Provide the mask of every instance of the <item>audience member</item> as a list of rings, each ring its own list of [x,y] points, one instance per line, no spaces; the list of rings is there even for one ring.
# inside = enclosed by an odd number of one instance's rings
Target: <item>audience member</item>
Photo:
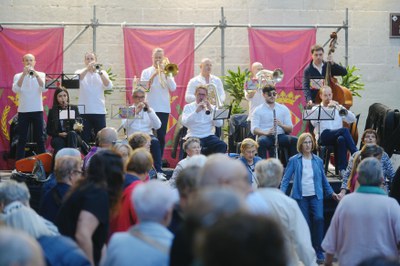
[[[126,231],[133,225],[137,224],[137,215],[131,200],[132,194],[139,184],[140,184],[147,179],[147,175],[153,164],[153,160],[151,154],[144,148],[139,148],[134,150],[131,156],[127,165],[127,175],[128,179],[125,179],[125,186],[121,198],[118,212],[114,214],[111,220],[109,234],[111,237],[112,233]]]
[[[0,265],[5,266],[46,266],[44,259],[42,250],[39,244],[31,237],[24,232],[15,230],[4,226],[0,226]]]
[[[131,201],[134,205],[139,222],[138,224],[130,228],[128,232],[118,233],[112,235],[105,259],[102,264],[103,266],[114,265],[124,266],[133,265],[151,266],[156,265],[158,266],[169,265],[169,251],[173,238],[173,234],[165,228],[169,223],[171,219],[174,200],[173,194],[171,188],[165,184],[157,180],[153,180],[139,185],[132,194]]]
[[[183,169],[185,168],[188,161],[191,157],[195,155],[199,155],[201,152],[201,147],[200,140],[197,138],[188,138],[183,145],[183,149],[187,155],[187,157],[178,162],[173,172],[171,179],[170,178],[171,183],[175,183],[176,178]]]
[[[387,197],[386,192],[379,187],[383,181],[383,174],[380,161],[375,158],[366,158],[360,164],[357,169],[360,186],[357,191],[346,196],[340,201],[336,209],[325,237],[322,243],[322,247],[326,252],[326,258],[325,265],[331,265],[335,254],[339,265],[344,265],[349,266],[356,265],[368,258],[379,256],[398,258],[399,254],[398,247],[400,243],[400,207],[396,200]]]
[[[123,160],[125,166],[127,164],[131,155],[133,151],[133,150],[129,144],[125,143],[116,143],[112,148],[112,150],[121,156]]]
[[[98,265],[101,257],[101,253],[107,238],[108,233],[110,216],[116,211],[116,207],[122,190],[123,182],[123,163],[121,157],[115,153],[109,150],[102,150],[93,155],[86,174],[86,177],[80,180],[67,196],[61,207],[56,219],[56,223],[61,233],[74,239],[87,256],[92,264]]]
[[[204,240],[201,246],[201,263],[205,266],[255,266],[264,265],[287,266],[288,257],[285,251],[285,245],[282,228],[273,218],[241,213],[219,220],[212,226],[204,231]]]
[[[106,127],[98,131],[98,132],[96,136],[96,145],[91,148],[89,152],[85,157],[83,166],[85,170],[87,169],[91,158],[94,154],[100,150],[105,149],[111,149],[112,147],[116,142],[118,138],[118,134],[115,128],[110,127]]]
[[[49,191],[45,194],[39,210],[39,213],[45,218],[52,222],[55,222],[55,219],[62,202],[66,194],[75,183],[81,178],[82,174],[82,160],[72,156],[63,156],[57,159],[55,166],[54,173],[57,180],[57,184]]]
[[[269,159],[260,161],[256,166],[255,170],[259,185],[259,189],[257,190],[267,203],[271,210],[272,216],[276,218],[282,226],[287,250],[288,250],[288,265],[298,266],[300,261],[305,265],[316,265],[316,255],[311,242],[310,230],[306,221],[296,201],[287,196],[280,190],[278,188],[280,184],[283,172],[283,164],[277,159],[271,158]]]
[[[91,265],[89,261],[81,249],[69,238],[56,234],[50,230],[48,228],[41,217],[32,209],[23,205],[21,202],[15,201],[4,207],[0,218],[6,225],[16,229],[21,230],[27,233],[38,241],[44,253],[44,255],[47,265],[69,265],[73,266],[80,265]]]
[[[247,170],[248,174],[248,180],[249,184],[251,184],[253,188],[257,188],[259,185],[257,182],[256,174],[255,172],[255,168],[256,164],[262,160],[259,156],[256,156],[257,152],[259,146],[257,142],[250,138],[245,138],[242,142],[240,148],[240,155],[239,159],[245,166]]]

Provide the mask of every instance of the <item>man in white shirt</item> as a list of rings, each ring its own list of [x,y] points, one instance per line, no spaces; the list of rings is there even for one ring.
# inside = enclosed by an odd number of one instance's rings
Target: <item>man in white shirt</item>
[[[213,120],[214,115],[215,107],[210,104],[207,99],[208,95],[208,91],[206,87],[200,84],[195,90],[195,101],[189,104],[185,105],[182,115],[182,124],[189,129],[185,138],[185,139],[189,137],[195,137],[200,139],[203,154],[208,155],[214,153],[225,153],[227,148],[226,143],[219,139],[213,132],[213,127],[217,126],[221,127],[223,123],[223,120]]]
[[[352,123],[356,121],[355,115],[337,102],[332,99],[333,95],[330,86],[324,86],[320,89],[321,105],[324,108],[332,108],[334,112],[334,120],[325,120],[317,121],[315,120],[311,122],[314,127],[314,134],[317,140],[319,139],[321,146],[334,145],[337,147],[338,165],[340,176],[343,177],[347,164],[347,150],[349,150],[352,154],[358,150],[351,136],[349,129],[343,127],[343,122]],[[340,115],[339,110],[344,113],[347,113],[344,115]],[[313,109],[319,108],[319,106],[314,106]]]
[[[101,65],[97,63],[97,58],[94,52],[86,52],[84,58],[85,68],[76,71],[75,73],[79,74],[80,84],[78,104],[84,106],[84,111],[80,113],[83,120],[83,125],[84,125],[82,137],[86,142],[92,142],[97,133],[106,126],[106,114],[104,90],[110,90],[113,85],[109,78],[107,72],[101,69]],[[94,131],[92,135],[92,130]]]
[[[18,160],[25,157],[25,146],[27,141],[29,124],[33,127],[33,136],[36,143],[36,152],[39,154],[45,152],[44,137],[43,107],[42,96],[42,92],[48,91],[45,87],[45,73],[36,71],[34,68],[36,63],[35,56],[31,54],[25,54],[23,57],[22,62],[24,66],[23,72],[14,75],[12,91],[19,94],[18,117],[18,125],[17,129],[18,133],[18,140],[16,154],[16,159]]]
[[[161,127],[157,131],[157,137],[160,143],[160,148],[161,156],[162,158],[164,150],[165,142],[165,138],[169,116],[171,112],[170,101],[170,92],[174,92],[176,89],[176,84],[173,76],[164,73],[165,64],[167,59],[164,55],[164,50],[161,48],[154,48],[152,54],[152,66],[149,67],[143,70],[141,74],[141,81],[149,81],[149,90],[147,93],[146,98],[149,105],[153,107],[156,114],[161,121]]]
[[[191,103],[195,101],[195,91],[197,86],[211,84],[215,85],[216,89],[216,94],[218,94],[219,99],[221,103],[224,103],[226,96],[223,85],[221,79],[216,76],[211,74],[212,70],[212,61],[208,58],[202,58],[200,65],[200,74],[189,81],[186,91],[185,96],[185,100],[187,103]],[[217,126],[216,130],[216,134],[219,138],[221,135],[221,128]]]
[[[140,87],[135,89],[132,94],[133,99],[133,103],[132,107],[134,107],[135,117],[122,120],[122,127],[126,129],[126,133],[129,138],[133,133],[138,132],[142,132],[150,135],[151,141],[150,151],[152,155],[154,161],[154,165],[157,172],[161,172],[162,168],[161,155],[160,143],[158,139],[153,135],[153,129],[158,130],[161,126],[161,122],[154,111],[145,100],[146,95],[144,90]]]
[[[254,62],[251,67],[251,75],[245,83],[244,94],[245,92],[245,98],[249,101],[248,121],[251,121],[252,116],[255,109],[257,107],[265,102],[265,100],[263,96],[262,90],[259,86],[259,82],[256,76],[256,75],[259,71],[263,70],[263,65],[259,62]]]
[[[275,134],[278,138],[278,143],[279,147],[284,147],[288,148],[289,156],[291,156],[297,153],[296,148],[297,142],[297,138],[289,135],[293,129],[290,112],[288,108],[284,105],[276,102],[277,93],[274,85],[266,85],[262,90],[265,102],[254,110],[253,116],[251,122],[251,131],[253,134],[258,136],[258,142],[259,146],[258,151],[258,155],[263,159],[267,158],[267,149],[270,157],[275,157]],[[273,117],[275,112],[275,118]]]

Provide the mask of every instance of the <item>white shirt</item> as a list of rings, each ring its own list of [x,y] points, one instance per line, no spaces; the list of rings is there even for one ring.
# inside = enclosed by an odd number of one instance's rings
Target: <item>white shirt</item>
[[[322,75],[322,72],[324,64],[323,62],[320,66],[315,65],[314,61],[312,64],[315,69],[318,70],[321,75]]]
[[[206,114],[204,109],[197,113],[196,111],[197,107],[197,102],[193,102],[185,105],[182,114],[182,124],[188,128],[187,134],[184,138],[193,137],[202,138],[207,137],[214,134],[214,126],[219,127],[223,126],[223,120],[213,120],[214,112],[215,111],[211,110],[211,113],[208,115]],[[214,108],[212,105],[212,109]]]
[[[254,135],[254,129],[259,128],[257,129],[264,130],[269,130],[274,127],[273,110],[265,101],[263,104],[257,107],[254,111],[253,116],[251,122],[251,131]],[[288,108],[284,104],[275,103],[276,119],[280,120],[284,125],[288,126],[292,126],[291,116]],[[285,134],[283,128],[277,125],[277,134]]]
[[[301,181],[302,189],[302,196],[311,196],[315,195],[314,176],[312,165],[312,160],[310,159],[305,159],[303,155],[302,158],[302,162],[303,166],[302,171],[302,183]]]
[[[100,74],[88,71],[85,76],[80,82],[79,96],[78,105],[84,105],[84,114],[106,114],[104,90],[108,90],[112,88],[113,84],[110,80],[108,87],[104,87]],[[85,69],[82,69],[75,72],[77,74],[81,73]],[[101,72],[108,78],[108,74],[105,71]]]
[[[144,112],[146,111],[142,110],[132,119],[123,119],[122,122],[122,127],[126,129],[128,131],[126,132],[128,137],[132,134],[136,132],[141,132],[146,133],[150,135],[153,135],[152,129],[159,129],[161,126],[161,122],[157,115],[155,113],[153,109],[149,108],[149,112]],[[134,105],[131,106],[135,107]]]
[[[271,210],[271,215],[276,218],[285,230],[285,243],[288,243],[289,254],[288,255],[289,261],[288,265],[292,266],[299,265],[298,261],[302,261],[304,265],[316,265],[316,255],[312,245],[310,231],[307,223],[296,201],[284,194],[283,192],[276,188],[259,188],[257,191],[266,202]]]
[[[26,75],[23,80],[21,88],[17,85],[18,81],[22,75],[22,72],[15,75],[14,77],[12,91],[19,94],[18,112],[24,113],[29,112],[36,112],[43,111],[43,107],[42,92],[48,91],[45,87],[45,73],[36,71],[36,72],[42,80],[44,85],[40,87],[36,77],[31,77],[30,75]]]
[[[157,74],[154,78],[150,88],[150,91],[146,93],[146,99],[150,106],[152,106],[155,111],[156,112],[171,113],[170,100],[170,95],[169,91],[174,92],[176,89],[176,84],[174,78],[169,76],[167,77],[163,74],[161,74],[161,77],[164,81],[160,84],[160,78]],[[141,74],[141,81],[149,81],[152,75],[156,72],[156,67],[152,66],[143,70]],[[163,88],[162,84],[165,84],[166,88]]]
[[[202,85],[210,84],[214,84],[216,87],[217,92],[222,103],[224,102],[226,97],[225,93],[221,79],[216,76],[212,75],[210,75],[209,79],[209,83],[207,83],[206,79],[200,73],[199,75],[191,79],[188,84],[185,95],[185,100],[187,103],[191,103],[195,101],[195,90],[197,86]]]
[[[318,141],[319,135],[318,129],[320,129],[321,134],[325,129],[335,130],[343,127],[343,121],[347,122],[348,123],[352,123],[356,121],[356,118],[354,114],[349,110],[346,116],[341,116],[340,117],[339,112],[335,107],[334,114],[334,120],[321,120],[318,126],[318,122],[315,120],[311,120],[312,125],[315,127],[314,130],[314,134],[317,141]],[[313,107],[312,110],[316,110],[317,109],[319,105]],[[327,108],[328,110],[331,108]]]
[[[257,86],[258,83],[257,80],[249,80],[246,82],[244,93],[245,91],[245,98],[248,100],[249,104],[249,108],[247,121],[251,121],[254,111],[258,106],[263,104],[265,101],[265,99],[262,92],[262,89],[258,89]],[[253,92],[252,90],[248,91],[246,88],[255,88],[255,92],[252,98],[249,97],[249,92]]]

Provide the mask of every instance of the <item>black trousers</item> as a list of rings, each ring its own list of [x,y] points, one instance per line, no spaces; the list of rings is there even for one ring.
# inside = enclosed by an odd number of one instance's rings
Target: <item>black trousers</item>
[[[25,147],[27,142],[29,125],[31,125],[33,132],[33,141],[36,142],[36,148],[35,150],[38,155],[45,152],[44,128],[43,115],[42,110],[37,112],[28,112],[24,113],[18,112],[18,125],[17,129],[18,135],[18,140],[16,152],[16,158],[17,160],[21,159],[25,157]]]
[[[106,115],[104,114],[82,114],[81,116],[83,119],[83,123],[84,129],[83,127],[82,139],[88,143],[93,142],[97,135],[98,131],[106,127]],[[93,139],[92,131],[93,131],[94,137]]]
[[[156,113],[156,114],[161,121],[162,125],[161,125],[160,129],[157,130],[157,139],[158,139],[160,143],[161,159],[163,156],[165,144],[165,139],[167,128],[168,121],[169,117],[169,113],[157,112]]]

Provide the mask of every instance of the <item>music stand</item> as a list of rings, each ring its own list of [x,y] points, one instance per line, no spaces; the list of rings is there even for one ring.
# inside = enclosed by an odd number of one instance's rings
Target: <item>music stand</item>
[[[74,109],[71,108],[71,105],[69,105],[68,104],[67,109],[59,110],[59,120],[64,121],[63,124],[65,124],[65,128],[67,132],[73,129],[73,125],[77,120],[81,120],[81,118],[79,116],[79,112],[80,114],[79,110],[80,106],[78,106],[77,105],[78,111],[78,113],[76,113]],[[80,107],[83,108],[84,110],[84,106],[82,106]],[[72,122],[72,126],[71,124]]]
[[[121,131],[125,126],[125,125],[129,125],[129,121],[138,118],[135,111],[135,107],[126,105],[111,104],[111,119],[121,120],[121,124],[119,128],[118,127],[117,132]],[[123,122],[123,120],[126,120],[126,123]],[[126,136],[126,140],[128,138],[127,134]]]
[[[335,108],[324,107],[321,105],[317,105],[319,106],[316,106],[311,109],[305,109],[303,113],[303,120],[306,121],[317,121],[318,139],[319,142],[321,134],[320,129],[320,123],[321,121],[325,121],[334,120],[335,118]]]
[[[223,107],[220,109],[216,109],[215,107],[213,114],[213,120],[220,120],[229,119],[231,114],[232,106],[233,105],[231,105],[227,107]]]
[[[66,74],[63,73],[59,74],[46,74],[45,83],[45,88],[48,89],[56,89],[61,86],[62,86],[68,89],[79,89],[79,74]]]

